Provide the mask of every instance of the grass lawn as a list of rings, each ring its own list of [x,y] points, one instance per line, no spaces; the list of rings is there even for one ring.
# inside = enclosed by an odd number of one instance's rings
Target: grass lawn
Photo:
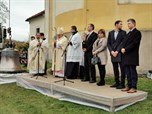
[[[14,83],[12,84],[0,85],[0,114],[152,114],[152,80],[150,80],[146,78],[139,78],[139,85],[138,89],[146,91],[150,94],[148,94],[148,99],[142,102],[137,103],[121,111],[115,112],[117,113],[111,113],[104,111],[100,109],[93,108],[72,103],[68,102],[62,101],[45,96],[35,91],[31,90],[27,90],[23,88],[16,86],[16,84]],[[108,84],[112,84],[113,82],[113,78],[111,77],[107,77],[106,79],[106,83]]]

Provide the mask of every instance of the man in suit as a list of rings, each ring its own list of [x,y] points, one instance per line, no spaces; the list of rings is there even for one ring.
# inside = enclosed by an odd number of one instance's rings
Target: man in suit
[[[110,52],[112,64],[113,66],[114,75],[115,79],[115,84],[109,87],[117,87],[115,88],[119,89],[125,88],[125,69],[123,63],[122,65],[121,52],[121,44],[124,39],[126,35],[126,33],[123,29],[122,31],[122,22],[121,20],[117,20],[115,23],[115,29],[109,32],[108,39],[108,47]],[[119,67],[120,65],[121,75],[121,79],[118,78],[120,78],[119,73],[120,75],[119,71]]]
[[[128,87],[124,89],[121,90],[123,91],[127,91],[129,93],[135,93],[137,90],[137,85],[138,77],[136,69],[137,66],[139,66],[139,50],[141,38],[142,36],[140,31],[136,29],[136,21],[133,19],[128,19],[127,21],[128,27],[130,30],[130,31],[127,35],[122,45],[124,47],[121,50],[121,51],[123,54],[123,61],[125,65],[125,67],[127,78],[128,83],[127,85]]]
[[[95,83],[96,81],[96,75],[95,66],[91,64],[91,59],[93,56],[92,54],[93,44],[97,38],[97,33],[94,32],[94,26],[93,24],[89,24],[87,29],[89,33],[86,37],[86,39],[83,43],[83,46],[82,47],[84,52],[84,56],[85,70],[85,75],[83,80],[81,81],[90,81],[90,83]]]

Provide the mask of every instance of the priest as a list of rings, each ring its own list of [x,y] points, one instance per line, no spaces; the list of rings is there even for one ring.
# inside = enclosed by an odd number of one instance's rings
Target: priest
[[[64,52],[66,47],[68,43],[68,41],[66,37],[64,36],[64,32],[62,27],[59,27],[57,30],[57,39],[55,39],[54,44],[53,52],[52,63],[52,69],[53,73],[55,76],[56,77],[64,77],[64,67],[65,61],[64,61],[65,59],[63,53]]]
[[[46,42],[42,39],[41,40],[41,36],[40,33],[37,33],[36,35],[36,39],[32,40],[30,43],[29,48],[28,65],[29,73],[33,75],[43,75],[44,73],[45,66],[46,56],[46,52],[47,46]],[[39,58],[38,56],[39,54]]]
[[[81,44],[82,40],[81,42],[81,37],[77,30],[77,27],[75,26],[71,26],[71,35],[69,39],[69,45],[67,51],[66,66],[65,76],[69,79],[76,79],[78,77],[79,69],[79,64],[82,60],[82,49]]]

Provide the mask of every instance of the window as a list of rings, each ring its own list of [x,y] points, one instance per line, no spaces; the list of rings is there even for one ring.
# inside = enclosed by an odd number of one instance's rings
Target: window
[[[0,23],[0,43],[2,43],[2,27]]]
[[[152,0],[118,0],[118,4],[135,4],[133,3],[138,4],[152,4]]]
[[[7,29],[5,28],[3,28],[3,38],[4,40],[7,36]]]
[[[40,28],[36,28],[36,34],[39,33],[40,33]]]

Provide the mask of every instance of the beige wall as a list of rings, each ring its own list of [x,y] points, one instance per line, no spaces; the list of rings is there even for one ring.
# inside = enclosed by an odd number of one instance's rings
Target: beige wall
[[[83,8],[73,10],[67,11],[69,12],[64,12],[56,16],[56,26],[62,26],[64,27],[66,32],[70,31],[69,30],[70,25],[74,24],[78,26],[79,30],[84,30],[84,29],[88,23],[94,23],[96,27],[96,30],[103,28],[107,30],[111,30],[113,28],[113,24],[115,20],[120,19],[124,22],[124,29],[127,29],[126,20],[129,18],[135,18],[135,19],[137,22],[137,26],[139,29],[146,30],[152,30],[152,4],[144,4],[146,3],[140,4],[132,3],[132,2],[128,4],[118,4],[120,3],[116,0],[82,0],[84,1],[83,6]],[[70,2],[66,2],[67,6],[70,5]],[[60,9],[63,7],[56,7],[56,9]],[[59,3],[59,1],[61,2],[63,0],[58,0]]]
[[[144,29],[152,29],[152,4],[129,4],[119,5],[117,2],[117,0],[87,0],[87,10],[88,8],[87,15],[87,23],[91,23],[90,22],[95,24],[97,29],[101,28],[105,28],[106,30],[110,30],[113,28],[113,24],[115,20],[120,19],[124,22],[124,28],[127,29],[126,20],[129,18],[135,18],[137,22],[137,26],[138,28],[143,30]]]
[[[54,4],[56,8],[55,12],[56,16],[57,16],[66,12],[67,12],[78,9],[83,9],[84,4],[82,3],[85,1],[81,0],[55,0],[55,3]]]

